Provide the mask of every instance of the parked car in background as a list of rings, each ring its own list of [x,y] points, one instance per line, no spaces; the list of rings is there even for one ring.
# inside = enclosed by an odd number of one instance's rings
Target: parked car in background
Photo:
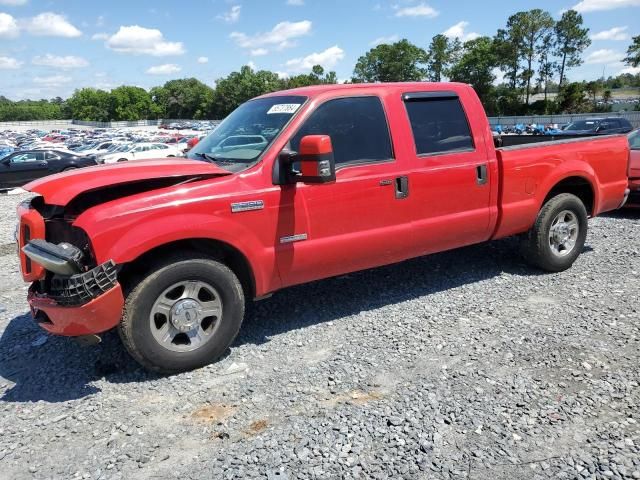
[[[583,120],[579,120],[570,123],[561,130],[554,135],[589,135],[598,134],[602,135],[613,134],[622,134],[630,132],[633,128],[627,119],[619,117],[610,117],[606,118],[596,118]]]
[[[98,163],[93,159],[88,157],[76,155],[71,152],[59,150],[33,150],[31,151],[23,151],[13,152],[0,160],[0,189],[4,190],[19,187],[33,180],[52,174],[84,167],[96,165]]]
[[[628,137],[630,148],[629,182],[630,192],[628,206],[635,207],[640,207],[640,128],[630,133]]]
[[[105,163],[107,164],[128,161],[161,158],[177,157],[182,156],[182,152],[175,146],[168,145],[161,143],[139,143],[133,144],[126,151],[117,151],[101,158],[101,163]]]

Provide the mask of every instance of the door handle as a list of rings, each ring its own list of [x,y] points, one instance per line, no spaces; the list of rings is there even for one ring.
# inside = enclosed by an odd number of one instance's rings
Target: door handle
[[[488,178],[488,176],[487,165],[485,164],[481,165],[476,166],[477,185],[483,185],[487,184]]]
[[[403,176],[395,178],[395,199],[403,199],[408,197],[409,193],[409,184],[407,176]]]

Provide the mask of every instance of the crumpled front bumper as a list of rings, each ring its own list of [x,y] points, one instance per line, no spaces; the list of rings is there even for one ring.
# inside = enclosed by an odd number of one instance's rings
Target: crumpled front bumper
[[[38,293],[33,285],[29,290],[28,300],[33,318],[42,328],[53,334],[68,336],[78,336],[102,333],[115,327],[121,319],[124,303],[123,293],[120,284],[116,283],[114,287],[86,303],[75,306],[63,306],[47,295]]]

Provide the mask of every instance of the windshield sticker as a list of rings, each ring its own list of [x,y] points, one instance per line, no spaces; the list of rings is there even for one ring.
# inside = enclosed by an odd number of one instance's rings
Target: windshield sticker
[[[291,114],[295,113],[301,104],[274,104],[267,112],[267,114]]]

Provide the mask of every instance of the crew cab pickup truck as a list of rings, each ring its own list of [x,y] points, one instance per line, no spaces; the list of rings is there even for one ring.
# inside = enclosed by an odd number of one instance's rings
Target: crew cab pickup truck
[[[496,149],[482,105],[471,86],[454,83],[401,83],[314,86],[268,94],[244,103],[187,154],[190,159],[149,161],[94,167],[33,182],[24,187],[37,195],[19,207],[18,239],[23,277],[31,283],[28,298],[34,319],[48,332],[69,336],[97,335],[117,326],[126,349],[148,369],[168,373],[197,368],[217,359],[230,346],[243,321],[246,300],[262,298],[285,287],[507,236],[521,235],[524,256],[532,265],[554,273],[569,268],[582,251],[587,233],[587,218],[621,207],[628,193],[629,146],[625,135],[541,143]]]

